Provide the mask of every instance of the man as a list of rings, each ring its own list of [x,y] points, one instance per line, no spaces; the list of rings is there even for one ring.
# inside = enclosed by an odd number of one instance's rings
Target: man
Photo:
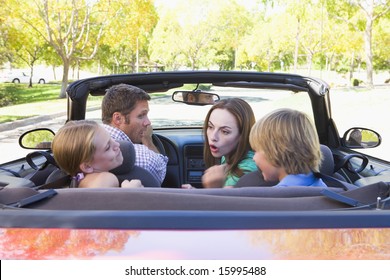
[[[213,104],[215,103],[214,96],[213,94],[202,92],[195,92],[197,91],[193,92],[183,93],[183,101],[186,103],[194,103],[206,105],[207,104]]]
[[[102,102],[102,123],[113,139],[133,142],[136,154],[136,158],[135,165],[144,168],[153,174],[161,184],[165,177],[168,158],[160,153],[152,140],[152,131],[151,123],[148,117],[149,107],[148,103],[150,96],[143,90],[137,87],[125,84],[119,84],[111,87],[107,90]]]

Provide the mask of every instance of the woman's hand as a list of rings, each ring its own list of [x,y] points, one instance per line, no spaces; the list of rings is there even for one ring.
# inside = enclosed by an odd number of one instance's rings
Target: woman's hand
[[[226,170],[227,164],[222,164],[224,165],[216,165],[211,167],[206,170],[205,171],[203,176],[202,177],[202,182],[204,187],[207,188],[222,188],[226,179]]]

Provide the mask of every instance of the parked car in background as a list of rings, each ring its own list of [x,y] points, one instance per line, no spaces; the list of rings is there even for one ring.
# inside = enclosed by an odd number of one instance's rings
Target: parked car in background
[[[15,71],[11,71],[0,73],[0,82],[6,82],[18,84],[21,83],[29,83],[30,81],[30,77],[26,72],[18,70],[13,70]],[[37,76],[33,76],[32,81],[32,83],[43,84],[47,83],[46,82],[45,78]]]
[[[153,125],[155,145],[169,158],[166,178],[162,185],[135,189],[107,188],[92,188],[88,189],[70,188],[69,180],[65,180],[51,155],[50,145],[54,132],[44,128],[27,132],[20,137],[19,145],[32,151],[24,158],[16,159],[0,165],[0,259],[170,259],[297,259],[301,260],[312,259],[390,259],[390,164],[387,153],[377,157],[367,155],[366,150],[375,149],[382,144],[382,132],[360,123],[341,130],[332,110],[330,85],[320,79],[291,74],[231,71],[181,71],[128,74],[96,77],[73,82],[67,89],[68,103],[67,121],[89,119],[101,122],[101,112],[88,110],[88,99],[104,96],[107,88],[122,83],[140,87],[151,95],[149,115]],[[329,188],[300,186],[277,188],[251,183],[232,189],[203,189],[201,178],[205,168],[203,157],[204,140],[202,126],[206,115],[211,106],[209,102],[236,96],[247,101],[253,109],[257,119],[277,108],[290,108],[305,112],[313,119],[323,150],[323,164],[320,170]],[[125,160],[120,172],[113,173],[118,176],[130,176],[135,161],[130,148],[121,144]],[[189,94],[206,97],[207,102],[190,101],[186,99]],[[371,117],[378,121],[383,119],[374,109]],[[193,189],[181,189],[182,184],[192,184]],[[350,114],[343,114],[343,118],[351,118]]]

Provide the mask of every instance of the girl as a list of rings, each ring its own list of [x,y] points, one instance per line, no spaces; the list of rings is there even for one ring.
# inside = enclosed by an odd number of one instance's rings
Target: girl
[[[73,182],[76,186],[81,188],[104,187],[120,187],[117,177],[108,171],[121,165],[123,161],[123,157],[119,147],[119,143],[112,139],[107,131],[95,121],[82,120],[80,121],[70,121],[61,128],[53,139],[52,148],[55,160],[61,168],[73,177]],[[123,187],[142,187],[140,180],[125,181],[120,185]]]

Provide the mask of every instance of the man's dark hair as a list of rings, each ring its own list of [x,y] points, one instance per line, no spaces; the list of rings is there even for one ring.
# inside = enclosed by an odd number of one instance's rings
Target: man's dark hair
[[[151,99],[148,93],[141,89],[137,87],[131,85],[125,84],[119,84],[108,88],[102,102],[102,122],[105,124],[110,124],[112,120],[112,117],[115,112],[119,112],[123,115],[127,115],[134,109],[138,101],[145,100],[149,101]]]

